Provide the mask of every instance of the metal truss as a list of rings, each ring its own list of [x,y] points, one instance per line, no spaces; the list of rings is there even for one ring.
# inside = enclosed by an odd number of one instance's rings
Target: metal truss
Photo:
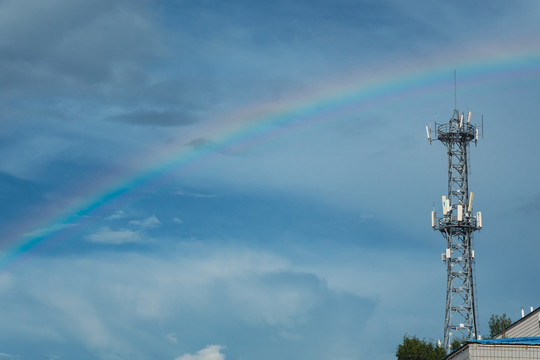
[[[470,142],[478,140],[478,128],[470,123],[472,113],[468,113],[467,119],[455,109],[452,117],[447,124],[435,124],[434,134],[436,138],[431,137],[432,132],[431,128],[426,128],[429,142],[438,140],[446,146],[448,155],[448,194],[442,197],[443,217],[437,217],[436,212],[432,211],[432,227],[442,233],[447,245],[446,250],[441,259],[445,262],[447,275],[447,287],[443,345],[448,353],[453,339],[464,340],[476,339],[478,335],[476,319],[474,279],[474,262],[473,233],[482,227],[481,212],[474,215],[472,211],[473,193],[469,193],[468,184],[468,150]]]

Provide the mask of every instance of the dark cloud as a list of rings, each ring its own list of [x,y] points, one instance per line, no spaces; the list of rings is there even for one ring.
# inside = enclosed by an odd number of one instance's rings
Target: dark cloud
[[[202,148],[213,145],[215,143],[209,139],[203,138],[197,138],[190,141],[185,145],[187,145],[196,149]]]
[[[0,71],[1,86],[12,91],[17,87],[40,89],[50,91],[62,87],[78,85],[93,85],[112,80],[122,66],[139,63],[159,52],[157,33],[145,9],[134,1],[131,5],[126,2],[112,3],[105,1],[89,1],[85,0],[73,1],[58,0],[47,2],[25,0],[21,1],[7,1],[0,3],[0,59],[4,65]]]

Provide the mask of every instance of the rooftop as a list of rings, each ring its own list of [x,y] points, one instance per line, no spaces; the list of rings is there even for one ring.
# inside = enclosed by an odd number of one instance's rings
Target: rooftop
[[[540,346],[540,337],[519,337],[515,338],[507,338],[497,339],[475,340],[471,340],[466,343],[474,343],[486,345],[533,345]]]

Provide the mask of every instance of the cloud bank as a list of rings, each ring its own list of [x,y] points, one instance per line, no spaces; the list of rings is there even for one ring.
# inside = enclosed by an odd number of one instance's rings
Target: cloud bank
[[[16,274],[3,274],[0,280],[0,299],[7,304],[0,312],[6,325],[0,326],[1,346],[7,353],[23,340],[27,344],[26,351],[19,352],[22,359],[41,357],[53,353],[62,354],[61,358],[77,357],[81,359],[113,359],[122,358],[145,359],[152,357],[185,359],[224,359],[223,346],[214,345],[202,348],[194,354],[181,350],[202,342],[218,342],[245,356],[272,359],[277,355],[285,359],[292,359],[303,353],[314,359],[325,359],[318,351],[335,342],[344,332],[361,330],[374,305],[372,300],[331,290],[322,279],[313,274],[294,270],[285,258],[274,254],[227,248],[213,249],[188,244],[174,247],[167,259],[151,255],[125,254],[122,259],[109,255],[72,257],[59,262],[52,259],[40,259]],[[266,349],[268,336],[279,350]],[[347,345],[347,352],[359,351],[353,343]],[[48,269],[46,277],[37,276],[43,267]],[[252,345],[239,347],[239,343],[246,341]]]

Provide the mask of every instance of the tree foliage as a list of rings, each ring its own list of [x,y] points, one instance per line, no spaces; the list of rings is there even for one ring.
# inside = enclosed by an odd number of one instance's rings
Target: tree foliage
[[[466,338],[456,337],[451,341],[450,348],[452,351],[457,349],[461,347],[462,345],[466,343]]]
[[[396,356],[398,360],[439,360],[444,358],[446,354],[443,348],[438,346],[432,342],[424,339],[422,341],[415,336],[409,336],[405,335],[403,339],[403,343],[399,345],[396,352]]]
[[[504,313],[503,315],[492,314],[488,323],[490,331],[490,338],[494,337],[505,329],[512,323],[510,318]]]

